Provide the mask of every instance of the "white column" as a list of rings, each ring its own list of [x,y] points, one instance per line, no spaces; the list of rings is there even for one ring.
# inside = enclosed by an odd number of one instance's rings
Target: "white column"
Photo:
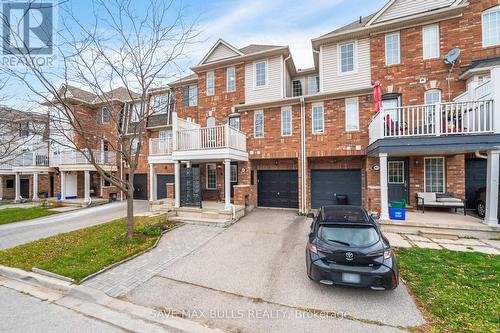
[[[21,201],[20,188],[20,177],[19,173],[15,173],[15,202],[19,202]]]
[[[38,183],[39,179],[38,174],[39,173],[35,172],[33,174],[33,196],[32,200],[35,201],[39,200],[38,193]]]
[[[86,170],[84,172],[84,201],[85,203],[89,203],[90,201],[90,171]]]
[[[0,176],[0,201],[3,200],[3,188],[4,184],[3,182],[3,178],[4,177]]]
[[[63,200],[65,199],[65,195],[66,179],[66,173],[65,171],[61,171],[60,174],[61,191],[60,192],[61,196],[61,200]]]
[[[155,164],[151,163],[149,165],[149,200],[151,201],[155,201],[157,196],[156,195],[155,176],[154,165]]]
[[[387,176],[388,172],[387,167],[387,153],[379,154],[380,172],[380,193],[381,213],[380,220],[389,220],[388,207],[388,193]]]
[[[180,165],[179,161],[175,161],[174,164],[174,183],[175,181],[174,188],[174,195],[175,197],[174,202],[174,206],[176,207],[180,207]]]
[[[487,174],[486,197],[486,213],[484,223],[490,225],[498,225],[498,220],[497,216],[498,212],[498,204],[499,182],[499,174],[500,154],[500,150],[494,150],[488,152],[487,165]]]
[[[225,203],[225,210],[230,210],[231,208],[231,201],[230,203],[231,195],[231,185],[230,180],[231,162],[229,159],[225,159],[227,160],[224,160],[224,173]]]

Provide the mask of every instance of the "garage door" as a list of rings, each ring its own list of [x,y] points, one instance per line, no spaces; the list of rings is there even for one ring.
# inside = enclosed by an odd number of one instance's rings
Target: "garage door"
[[[487,177],[487,160],[483,159],[466,159],[465,164],[465,183],[466,191],[467,207],[474,208],[475,206],[476,190],[480,188],[486,187]]]
[[[348,196],[348,205],[361,205],[362,198],[361,185],[361,170],[311,170],[311,204],[312,208],[318,208],[325,205],[337,205],[336,195],[344,194]]]
[[[278,171],[258,171],[258,206],[267,207],[298,208],[298,174],[296,170],[280,170]]]
[[[147,183],[147,174],[135,174],[134,177],[134,199],[143,200],[147,200],[148,198]]]
[[[157,199],[163,199],[167,197],[167,188],[166,184],[169,183],[174,183],[175,178],[174,174],[157,174]]]

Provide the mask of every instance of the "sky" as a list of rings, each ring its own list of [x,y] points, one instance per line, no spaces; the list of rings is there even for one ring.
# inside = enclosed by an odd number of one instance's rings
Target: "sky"
[[[313,67],[313,58],[311,44],[311,39],[315,38],[376,11],[385,4],[387,0],[327,0],[305,1],[273,0],[196,0],[192,1],[184,0],[174,0],[183,2],[177,5],[182,6],[184,15],[183,21],[195,24],[195,28],[198,33],[194,42],[185,49],[186,57],[179,62],[175,75],[179,76],[190,74],[189,67],[196,65],[220,37],[237,48],[252,44],[289,45],[297,69]],[[32,104],[35,99],[21,81],[13,83],[4,88],[3,95],[10,96],[2,103],[17,108],[26,108],[30,100]],[[93,11],[87,0],[53,0],[64,1],[71,6],[82,26],[89,25],[93,22]],[[64,10],[57,10],[59,28],[65,18]],[[132,0],[137,7],[139,17],[142,0]]]

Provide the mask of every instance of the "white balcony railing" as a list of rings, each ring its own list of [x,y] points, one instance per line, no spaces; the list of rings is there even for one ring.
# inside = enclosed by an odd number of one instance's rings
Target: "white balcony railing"
[[[475,99],[478,100],[491,99],[492,85],[492,84],[491,80],[490,80],[483,83],[477,87],[475,89]]]
[[[52,166],[63,165],[72,165],[91,164],[89,152],[85,150],[82,152],[74,150],[68,151],[63,151],[58,154],[53,154],[51,158],[50,162]],[[93,156],[96,163],[100,165],[116,165],[116,156],[115,152],[111,151],[93,151]]]
[[[381,109],[379,113],[375,116],[369,126],[369,132],[370,144],[381,138],[428,136],[453,135],[460,135],[489,133],[493,132],[493,100],[479,100],[475,101],[446,103],[438,103],[434,105],[417,105],[407,106],[391,109]]]
[[[149,140],[149,155],[153,155],[156,156],[160,155],[164,156],[168,156],[172,154],[173,146],[172,138],[152,138],[150,139]]]
[[[174,135],[177,135],[176,146],[173,150],[179,150],[183,151],[188,150],[199,150],[223,148],[230,148],[241,151],[246,151],[246,135],[238,130],[229,126],[228,123],[224,125],[210,127],[189,129],[177,131]]]
[[[14,167],[18,167],[41,166],[49,166],[49,158],[46,152],[35,151],[33,152],[26,152],[21,154],[17,156],[12,159],[0,163],[0,170],[10,170]]]

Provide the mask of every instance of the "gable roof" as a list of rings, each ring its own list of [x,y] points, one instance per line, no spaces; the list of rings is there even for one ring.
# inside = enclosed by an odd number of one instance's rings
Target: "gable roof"
[[[63,84],[59,90],[59,94],[63,95],[67,98],[79,100],[88,103],[92,103],[95,99],[98,96],[91,92],[81,89],[71,85]]]
[[[261,52],[283,47],[285,46],[272,45],[254,44],[250,44],[246,46],[239,49],[243,54],[247,55],[249,54]]]
[[[243,53],[222,39],[218,39],[218,40],[201,60],[198,65],[199,65],[224,59],[238,56],[243,55]]]
[[[368,21],[367,25],[369,25],[382,22],[426,12],[448,7],[461,2],[456,0],[417,0],[419,1],[411,0],[391,0]]]

